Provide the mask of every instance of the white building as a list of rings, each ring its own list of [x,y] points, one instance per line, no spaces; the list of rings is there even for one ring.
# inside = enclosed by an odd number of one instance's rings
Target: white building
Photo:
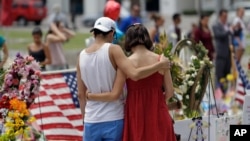
[[[142,10],[148,11],[152,11],[151,10],[159,12],[162,14],[166,15],[170,15],[174,13],[175,12],[181,12],[184,10],[188,10],[193,9],[195,8],[193,2],[195,1],[193,0],[152,0],[148,2],[145,1],[147,0],[139,0],[142,8]],[[54,5],[58,5],[61,6],[63,12],[68,13],[70,13],[70,7],[73,1],[78,1],[83,10],[83,14],[89,16],[96,16],[103,12],[104,5],[106,1],[106,0],[47,0],[47,2],[48,12],[51,13]],[[130,0],[121,0],[123,5],[129,10],[129,8]]]
[[[216,10],[216,8],[220,5],[222,6],[220,7],[228,8],[232,2],[243,1],[245,0],[138,0],[140,3],[142,8],[142,12],[152,11],[156,11],[164,15],[171,15],[176,12],[180,13],[184,11],[191,10],[197,10],[199,6],[199,1],[201,2],[201,6],[202,10]],[[60,5],[62,8],[63,12],[68,13],[70,13],[70,9],[73,3],[76,3],[81,12],[82,9],[82,14],[89,17],[95,17],[101,15],[103,11],[104,7],[104,5],[107,0],[47,0],[47,4],[49,12],[51,12],[53,6],[56,4]],[[121,1],[123,6],[125,6],[129,11],[129,5],[131,0],[119,0]]]

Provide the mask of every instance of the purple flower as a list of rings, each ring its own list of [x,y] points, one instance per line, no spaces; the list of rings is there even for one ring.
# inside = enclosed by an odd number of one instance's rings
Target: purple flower
[[[18,58],[22,57],[20,53],[18,52],[16,55],[17,59]]]
[[[27,66],[30,66],[34,71],[39,70],[40,70],[40,66],[38,62],[34,61],[33,61]]]
[[[13,77],[13,75],[12,74],[8,74],[7,76],[6,74],[6,79],[12,79]]]
[[[10,86],[13,84],[11,80],[9,79],[7,79],[6,82],[7,85]]]

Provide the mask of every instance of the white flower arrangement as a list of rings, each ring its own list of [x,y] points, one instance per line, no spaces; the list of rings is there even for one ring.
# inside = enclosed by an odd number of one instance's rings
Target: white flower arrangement
[[[184,39],[178,42],[174,49],[174,54],[172,54],[172,44],[168,43],[166,34],[165,32],[160,35],[160,43],[156,44],[155,43],[154,52],[158,54],[164,54],[164,56],[168,57],[171,62],[173,63],[170,70],[171,72],[173,84],[176,93],[182,95],[182,106],[184,115],[189,118],[196,116],[198,112],[193,109],[196,108],[196,104],[194,108],[194,104],[196,101],[199,107],[199,105],[204,93],[204,90],[207,84],[206,82],[208,78],[207,72],[208,68],[212,68],[212,63],[207,56],[208,51],[206,49],[201,43],[198,44],[192,40],[188,39]],[[195,54],[190,57],[191,61],[189,62],[187,67],[182,65],[179,57],[180,51],[185,47],[189,47]],[[170,38],[175,38],[176,35],[172,34],[171,33]],[[174,99],[169,101],[174,102]]]
[[[196,113],[197,115],[197,111],[192,110],[195,109],[197,105],[194,104],[192,108],[192,106],[190,106],[190,102],[193,98],[193,102],[195,102],[201,100],[202,94],[203,96],[204,91],[203,91],[206,87],[204,82],[200,82],[201,80],[205,78],[202,76],[198,76],[200,72],[201,68],[205,67],[209,67],[209,69],[212,65],[212,63],[213,62],[209,61],[208,57],[204,56],[202,57],[198,55],[192,55],[191,58],[191,62],[188,63],[188,67],[186,68],[184,73],[185,75],[183,82],[183,85],[179,86],[182,91],[183,107],[185,115],[190,118],[191,117],[195,116]],[[200,80],[197,81],[197,77],[200,77]],[[191,97],[192,94],[194,94],[195,95]]]

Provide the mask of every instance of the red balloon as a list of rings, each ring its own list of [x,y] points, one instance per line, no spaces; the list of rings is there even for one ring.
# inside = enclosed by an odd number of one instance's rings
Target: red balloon
[[[114,20],[114,21],[118,20],[120,13],[120,9],[121,7],[119,3],[114,0],[109,0],[106,4],[104,10],[104,16],[107,17],[108,17]]]

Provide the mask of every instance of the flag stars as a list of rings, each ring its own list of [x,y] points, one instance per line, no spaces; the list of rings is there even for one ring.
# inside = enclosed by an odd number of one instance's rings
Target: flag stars
[[[69,87],[70,92],[72,95],[72,99],[76,107],[79,107],[79,105],[77,91],[77,85],[76,72],[71,72],[73,73],[66,73],[64,76],[66,82]]]

